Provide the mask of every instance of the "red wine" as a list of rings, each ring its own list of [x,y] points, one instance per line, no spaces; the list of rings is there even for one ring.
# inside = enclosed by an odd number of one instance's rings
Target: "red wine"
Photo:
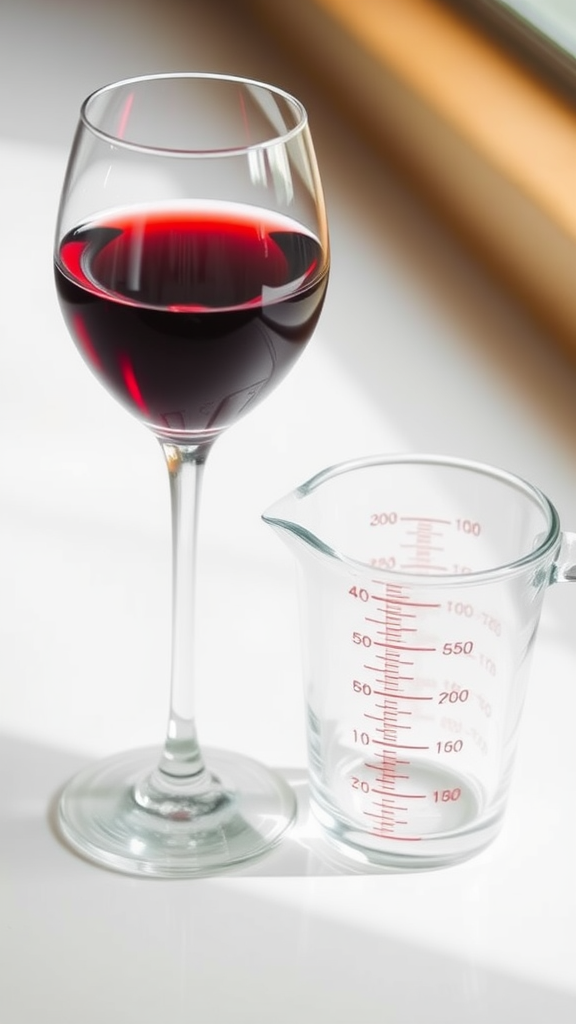
[[[58,296],[69,330],[84,358],[109,391],[162,437],[195,441],[216,435],[279,382],[303,350],[316,325],[324,299],[327,280],[327,260],[317,239],[293,220],[252,207],[216,205],[150,209],[140,207],[116,212],[76,227],[63,238],[55,265]]]

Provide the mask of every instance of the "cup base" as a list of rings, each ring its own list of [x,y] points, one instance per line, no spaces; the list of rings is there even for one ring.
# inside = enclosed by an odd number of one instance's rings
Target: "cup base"
[[[339,858],[354,864],[356,868],[398,873],[403,872],[427,871],[454,866],[479,854],[495,840],[501,829],[503,816],[501,812],[479,826],[477,822],[468,827],[450,832],[423,835],[417,839],[397,838],[369,835],[352,823],[335,818],[333,814],[312,798],[310,806],[312,814],[320,826],[325,840],[338,854]]]
[[[208,749],[205,753],[207,765],[230,796],[221,806],[190,821],[162,817],[138,805],[133,794],[141,779],[158,765],[159,751],[153,748],[122,753],[88,766],[70,780],[61,794],[58,810],[58,825],[63,838],[74,850],[92,862],[116,871],[134,875],[164,878],[209,876],[261,857],[276,846],[296,818],[296,801],[291,789],[279,775],[255,761],[240,754]]]

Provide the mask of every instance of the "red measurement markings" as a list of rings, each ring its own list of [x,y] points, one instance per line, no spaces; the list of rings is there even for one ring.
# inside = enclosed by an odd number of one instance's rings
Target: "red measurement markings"
[[[372,715],[368,713],[363,714],[365,718],[384,723],[383,727],[376,728],[375,731],[385,734],[392,729],[410,729],[411,725],[402,725],[398,723],[398,714],[411,714],[411,712],[400,712],[394,708],[389,708],[384,704],[384,711],[383,715]]]
[[[394,634],[398,634],[398,640],[404,633],[416,633],[418,628],[408,626],[403,624],[402,620],[409,616],[393,616],[389,614],[385,619],[379,618],[365,617],[365,621],[378,625],[384,625],[386,629],[375,631],[377,635],[385,635],[393,638]],[[414,614],[411,618],[415,618]]]
[[[381,617],[376,621],[382,628],[376,631],[376,635],[383,639],[373,641],[374,646],[380,648],[383,653],[376,653],[376,660],[382,663],[379,668],[383,678],[384,685],[388,684],[393,689],[397,688],[401,675],[401,665],[403,672],[413,667],[413,660],[401,657],[411,648],[406,639],[406,634],[415,635],[416,629],[413,624],[416,616],[414,612],[403,607],[399,601],[406,589],[396,584],[387,584],[384,589],[384,595],[373,595],[373,599],[382,603],[378,610]],[[405,674],[402,678],[406,681],[413,679],[412,674]]]
[[[415,524],[415,529],[407,529],[406,537],[414,537],[414,540],[400,545],[401,549],[414,552],[410,559],[405,563],[399,563],[399,568],[406,569],[445,573],[448,571],[446,565],[436,564],[434,560],[439,552],[441,555],[444,551],[444,543],[434,543],[436,538],[443,539],[443,530],[434,529],[435,526],[448,526],[452,525],[451,521],[437,518],[436,517],[400,517],[402,522]]]
[[[397,643],[396,644],[383,641],[373,641],[374,646],[380,646],[392,650],[411,652],[434,652],[437,648],[434,646],[428,646],[412,645]]]
[[[374,798],[363,812],[370,822],[369,833],[385,840],[419,841],[419,836],[401,834],[409,830],[409,809],[417,801],[425,798],[425,794],[406,792],[410,776],[410,759],[406,755],[413,751],[426,750],[427,746],[409,742],[413,727],[412,718],[415,708],[411,700],[433,700],[415,693],[414,655],[433,652],[435,647],[418,642],[418,609],[439,608],[439,603],[412,601],[410,589],[406,585],[388,583],[380,593],[381,581],[374,580],[379,592],[369,594],[377,609],[365,621],[378,627],[372,634],[373,654],[373,663],[364,664],[364,669],[377,673],[376,685],[372,690],[372,701],[363,718],[373,724],[370,728],[372,759],[364,762],[366,768],[375,773],[370,792]]]
[[[390,598],[385,595],[371,594],[370,596],[373,600],[380,601],[385,605],[388,604],[401,609],[410,608],[418,609],[419,608],[441,608],[441,602],[418,602],[404,598],[405,599]],[[408,613],[402,612],[402,614],[408,617]],[[416,613],[412,613],[411,617],[416,617]],[[377,609],[384,612],[385,608],[379,609]]]
[[[426,750],[430,749],[428,744],[423,745],[421,744],[403,744],[396,742],[392,742],[389,740],[379,740],[373,739],[372,743],[388,747],[392,747],[398,750]]]
[[[392,696],[396,700],[428,701],[434,700],[434,696],[415,695],[397,692],[391,692],[384,690],[379,691],[375,689],[373,691],[374,695],[383,696]]]
[[[452,526],[454,521],[440,518],[417,516],[400,516],[398,520],[405,522],[426,522],[428,523]]]
[[[376,810],[365,810],[364,814],[371,822],[369,834],[382,839],[410,841],[418,841],[421,837],[398,834],[398,829],[408,825],[408,804],[398,803],[408,798],[408,795],[397,790],[397,781],[409,779],[407,771],[401,769],[409,767],[410,761],[398,759],[394,753],[377,753],[381,758],[380,764],[369,761],[364,762],[366,768],[376,771],[375,784],[371,788],[371,792],[379,798],[372,801],[371,805]]]
[[[403,765],[407,769],[411,763],[407,760],[400,759],[393,753],[386,753],[378,751],[374,755],[381,758],[381,763],[377,764],[365,761],[364,766],[375,771],[382,774],[376,776],[375,781],[379,783],[394,785],[397,780],[408,780],[409,776],[406,771],[398,771],[398,766],[402,769]]]
[[[409,794],[397,789],[397,782],[402,779],[408,779],[408,774],[396,770],[401,763],[409,766],[409,762],[400,762],[395,759],[391,762],[387,759],[383,769],[366,761],[366,766],[375,768],[379,773],[375,779],[378,784],[383,786],[381,790],[378,785],[372,787],[372,792],[377,798],[370,803],[375,810],[365,810],[364,815],[370,822],[369,834],[381,839],[399,841],[413,842],[421,840],[420,836],[402,834],[402,829],[409,825],[409,803],[403,801],[416,800],[425,798],[425,794]]]

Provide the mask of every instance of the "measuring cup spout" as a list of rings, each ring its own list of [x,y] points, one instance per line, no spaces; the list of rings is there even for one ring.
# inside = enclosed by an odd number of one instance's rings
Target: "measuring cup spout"
[[[334,554],[315,533],[306,508],[306,496],[300,488],[285,496],[267,509],[262,515],[263,521],[272,527],[281,540],[287,545],[296,557],[304,555],[304,551],[314,550],[330,555]]]
[[[366,545],[361,538],[362,530],[359,526],[364,520],[366,505],[371,499],[367,497],[362,486],[353,487],[352,480],[379,467],[379,457],[369,457],[330,467],[320,472],[269,507],[262,515],[263,520],[275,529],[278,534],[293,552],[302,559],[305,553],[323,558],[334,567],[338,562],[344,571],[345,564],[366,560]]]

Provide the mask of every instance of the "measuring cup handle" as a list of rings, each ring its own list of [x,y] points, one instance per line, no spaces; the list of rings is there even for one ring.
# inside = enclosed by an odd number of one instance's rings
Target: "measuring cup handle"
[[[576,533],[567,532],[563,532],[562,537],[562,544],[552,571],[551,582],[576,582]]]

